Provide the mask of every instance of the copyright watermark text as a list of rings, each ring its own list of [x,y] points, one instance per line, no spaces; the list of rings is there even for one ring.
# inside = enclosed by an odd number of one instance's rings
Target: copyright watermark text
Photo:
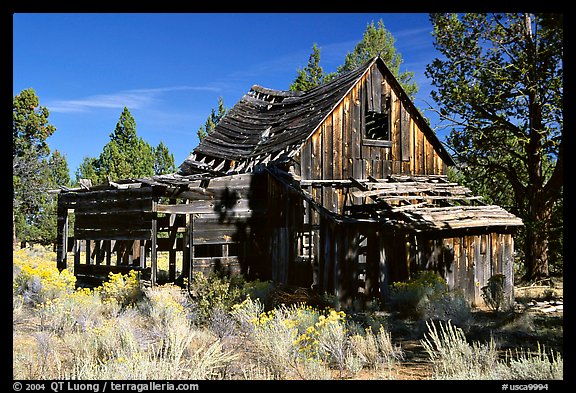
[[[14,392],[30,392],[51,391],[55,393],[66,392],[91,392],[95,393],[114,392],[135,392],[139,393],[151,391],[199,391],[199,385],[195,383],[162,381],[121,382],[107,381],[92,381],[88,382],[74,381],[53,381],[23,382],[17,381],[12,383]]]

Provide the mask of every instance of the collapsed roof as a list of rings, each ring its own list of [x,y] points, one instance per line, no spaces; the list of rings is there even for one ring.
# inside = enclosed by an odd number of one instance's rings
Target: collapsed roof
[[[408,106],[415,119],[447,163],[454,164],[452,159],[404,91],[398,84],[380,57],[375,57],[362,66],[327,83],[304,92],[275,90],[255,85],[241,99],[221,120],[212,132],[202,140],[191,155],[181,164],[179,173],[185,175],[199,171],[214,170],[230,173],[246,172],[252,170],[256,165],[285,162],[297,154],[300,148],[355,85],[376,62],[384,74],[390,74],[389,81],[397,86],[397,91],[403,103]]]

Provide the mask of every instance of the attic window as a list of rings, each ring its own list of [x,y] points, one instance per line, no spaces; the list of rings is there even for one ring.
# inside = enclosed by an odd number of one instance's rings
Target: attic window
[[[375,111],[366,110],[365,119],[365,139],[381,141],[391,141],[391,128],[390,113],[391,101],[389,93],[383,102],[381,114]]]

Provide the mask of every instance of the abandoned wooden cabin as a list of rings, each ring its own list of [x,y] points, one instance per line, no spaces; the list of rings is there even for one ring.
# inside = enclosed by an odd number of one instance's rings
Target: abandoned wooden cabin
[[[254,85],[180,166],[177,173],[138,179],[122,179],[108,184],[60,191],[58,203],[58,223],[57,266],[66,269],[68,252],[74,252],[74,274],[81,280],[105,278],[109,273],[136,270],[153,283],[164,281],[181,281],[195,271],[233,273],[289,285],[302,286],[337,295],[345,303],[357,298],[386,298],[389,284],[406,280],[419,270],[430,269],[441,273],[451,289],[460,288],[473,306],[482,302],[481,289],[493,274],[504,274],[506,297],[513,299],[513,232],[523,221],[500,207],[486,204],[466,188],[447,179],[446,168],[455,163],[382,60],[377,56],[361,67],[307,92],[277,91]],[[158,275],[158,252],[168,253],[168,271]],[[70,216],[74,215],[73,236],[69,235]]]

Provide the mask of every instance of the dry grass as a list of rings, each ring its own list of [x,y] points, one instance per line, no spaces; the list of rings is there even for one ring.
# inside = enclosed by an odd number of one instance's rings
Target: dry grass
[[[13,379],[120,379],[127,380],[170,379],[377,379],[494,378],[504,375],[511,380],[516,374],[528,378],[562,378],[562,355],[545,349],[504,351],[504,357],[494,357],[496,342],[469,343],[463,330],[453,325],[429,325],[419,333],[419,322],[394,318],[391,314],[380,313],[361,318],[331,308],[319,298],[314,298],[315,306],[304,304],[305,296],[299,292],[290,298],[286,293],[272,292],[258,288],[259,293],[272,293],[275,300],[282,299],[286,302],[266,310],[262,302],[249,298],[231,307],[228,282],[198,281],[199,289],[208,293],[201,301],[173,284],[144,288],[130,275],[112,275],[106,284],[92,290],[75,288],[70,283],[71,275],[56,272],[53,253],[36,249],[15,252],[13,283]],[[526,316],[501,325],[504,333],[522,326],[528,335],[538,321]],[[452,371],[446,366],[461,363],[476,366]],[[409,340],[398,340],[409,331]]]

